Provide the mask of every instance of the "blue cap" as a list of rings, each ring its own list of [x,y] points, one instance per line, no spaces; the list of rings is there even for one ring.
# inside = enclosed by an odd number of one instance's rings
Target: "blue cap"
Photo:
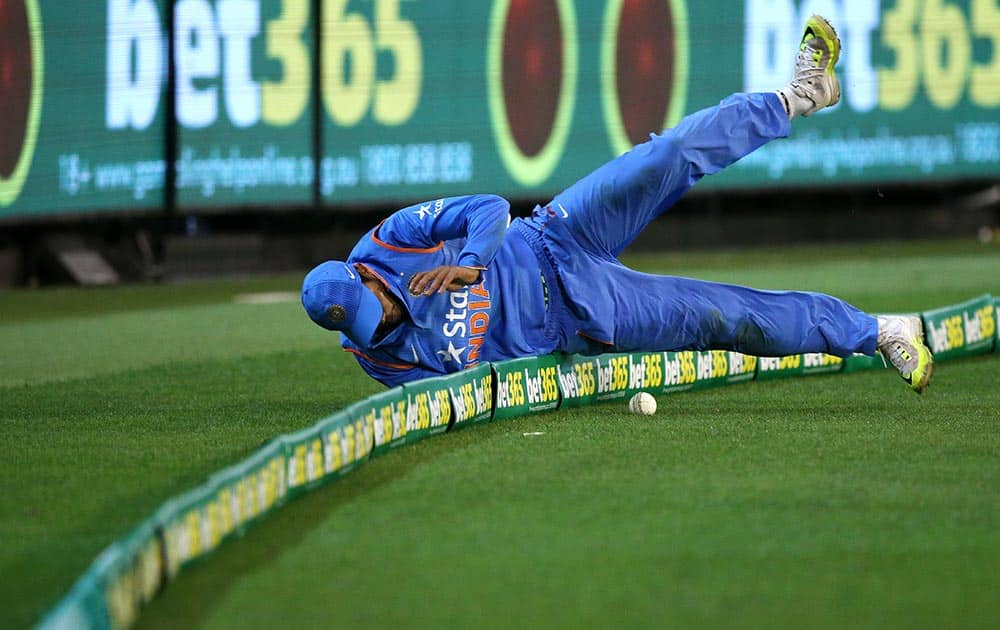
[[[360,275],[348,264],[338,261],[327,261],[317,266],[305,276],[302,288],[302,303],[310,318],[324,329],[342,331],[355,343],[361,346],[369,346],[383,315],[382,306],[378,299],[362,282]]]

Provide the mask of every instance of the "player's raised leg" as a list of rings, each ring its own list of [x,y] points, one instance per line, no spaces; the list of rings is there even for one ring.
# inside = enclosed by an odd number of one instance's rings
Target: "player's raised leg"
[[[615,256],[637,236],[648,223],[668,209],[692,186],[705,175],[716,173],[772,139],[787,136],[790,130],[789,118],[777,94],[733,94],[719,104],[687,116],[677,125],[602,166],[555,197],[547,208],[554,217],[565,221],[582,247],[596,254]]]
[[[808,20],[796,59],[795,72],[789,85],[774,93],[736,94],[724,99],[720,104],[689,115],[678,124],[606,164],[556,196],[547,208],[551,215],[565,221],[581,246],[596,254],[616,256],[656,217],[664,212],[701,178],[719,171],[773,139],[787,136],[790,131],[790,119],[798,115],[808,115],[839,100],[840,90],[834,69],[840,55],[840,42],[832,26],[823,18],[814,16]]]

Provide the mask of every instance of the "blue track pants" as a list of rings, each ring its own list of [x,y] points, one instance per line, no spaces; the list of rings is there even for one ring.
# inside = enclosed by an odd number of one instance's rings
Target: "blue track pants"
[[[648,223],[668,209],[703,176],[717,172],[771,140],[789,135],[790,123],[777,94],[735,94],[715,106],[687,116],[679,124],[604,165],[555,197],[547,207],[538,209],[531,221],[541,232],[557,270],[565,309],[558,346],[566,352],[727,349],[760,356],[780,356],[805,352],[824,352],[844,357],[854,352],[874,354],[877,326],[875,318],[832,296],[810,292],[768,291],[678,277],[644,274],[621,265],[616,257]]]

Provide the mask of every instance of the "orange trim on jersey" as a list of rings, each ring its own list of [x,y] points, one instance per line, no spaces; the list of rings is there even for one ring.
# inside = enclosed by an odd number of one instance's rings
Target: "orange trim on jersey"
[[[577,331],[577,335],[589,340],[605,345],[610,346],[614,346],[614,342],[605,341],[588,335],[581,331]]]
[[[394,364],[377,360],[356,349],[350,348],[344,348],[345,353],[346,351],[361,357],[370,362],[380,366],[396,369],[407,370],[417,367],[416,365],[406,364]]]
[[[371,238],[379,245],[392,251],[403,253],[432,253],[441,249],[444,245],[444,241],[440,241],[436,246],[429,248],[409,248],[392,245],[385,242],[378,238],[379,229],[385,221],[383,219],[372,233]]]
[[[387,290],[390,290],[389,284],[381,274],[376,271],[372,269],[367,265],[359,262],[354,265],[358,265],[363,268],[365,272],[369,273],[374,276],[377,280],[381,282]]]

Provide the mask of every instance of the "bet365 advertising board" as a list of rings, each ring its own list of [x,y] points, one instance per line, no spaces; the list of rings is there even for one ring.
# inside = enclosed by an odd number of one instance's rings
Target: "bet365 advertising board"
[[[775,188],[785,185],[1000,176],[1000,2],[996,0],[629,0],[174,0],[175,23],[167,25],[168,0],[5,0],[0,10],[0,218],[92,211],[140,211],[164,204],[167,102],[171,98],[177,121],[177,203],[183,208],[305,203],[394,202],[470,192],[493,192],[542,202],[589,171],[680,118],[735,91],[771,91],[788,81],[804,17],[822,12],[839,28],[845,50],[840,66],[842,104],[796,124],[792,138],[770,144],[702,186]],[[166,49],[173,38],[176,94],[166,93]]]

